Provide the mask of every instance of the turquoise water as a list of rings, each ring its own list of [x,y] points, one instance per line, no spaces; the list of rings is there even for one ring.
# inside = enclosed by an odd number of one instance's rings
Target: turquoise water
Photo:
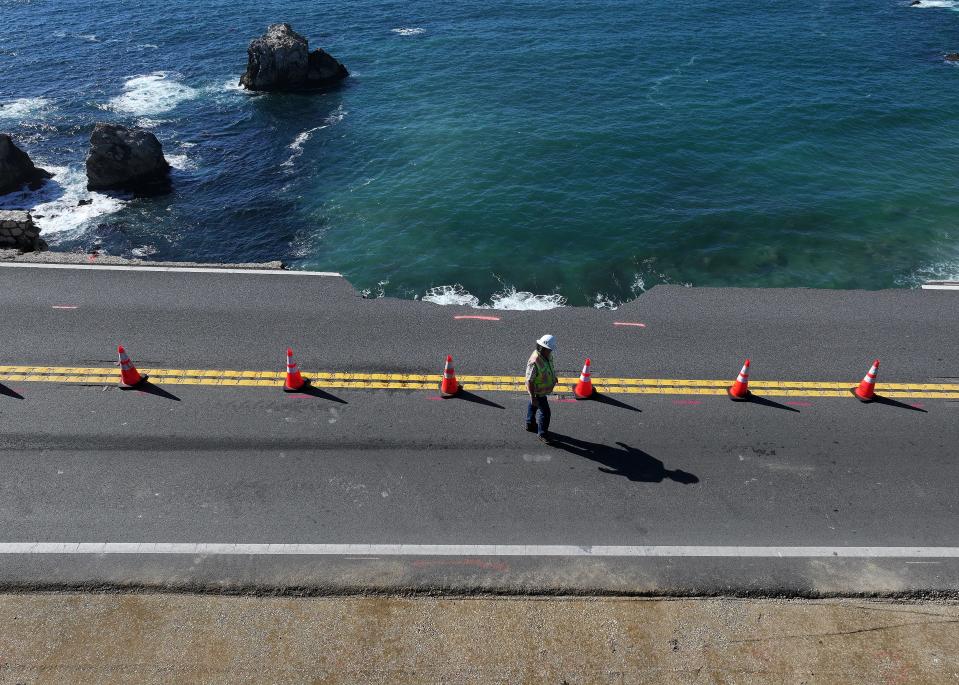
[[[317,3],[275,2],[98,2],[95,9],[74,0],[0,3],[5,19],[0,28],[0,129],[12,132],[38,160],[60,171],[58,186],[3,202],[37,207],[47,240],[61,249],[91,249],[155,259],[248,260],[281,259],[299,268],[342,271],[359,288],[389,295],[527,306],[616,304],[661,281],[706,286],[912,287],[925,279],[959,277],[959,138],[951,130],[959,99],[959,70],[941,56],[959,49],[959,13],[949,1],[852,3],[732,2],[385,2]],[[141,125],[155,131],[174,165],[174,195],[147,201],[96,195],[94,205],[81,208],[84,143],[98,119]],[[342,60],[353,74],[344,87],[328,94],[251,96],[235,88],[249,39],[281,19]],[[516,290],[559,297],[525,300]]]

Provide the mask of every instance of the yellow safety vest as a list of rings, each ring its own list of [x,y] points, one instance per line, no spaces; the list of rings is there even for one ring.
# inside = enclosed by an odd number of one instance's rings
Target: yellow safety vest
[[[530,380],[534,394],[538,396],[544,396],[549,394],[554,388],[557,382],[557,378],[553,366],[551,359],[547,359],[541,356],[538,351],[534,351],[529,360],[529,363],[534,365],[533,373]]]

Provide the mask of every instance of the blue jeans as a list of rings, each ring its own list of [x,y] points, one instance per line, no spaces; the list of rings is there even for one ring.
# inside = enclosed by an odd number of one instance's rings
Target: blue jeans
[[[539,396],[536,407],[531,400],[528,405],[527,416],[527,425],[534,424],[534,414],[536,419],[538,434],[543,435],[548,431],[550,421],[551,413],[546,396]]]

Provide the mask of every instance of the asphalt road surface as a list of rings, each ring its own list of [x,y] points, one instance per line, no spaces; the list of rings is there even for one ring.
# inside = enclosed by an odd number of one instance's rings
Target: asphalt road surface
[[[608,393],[599,401],[574,402],[564,385],[552,403],[557,446],[546,447],[522,429],[525,398],[515,390],[478,391],[444,402],[434,390],[319,387],[311,393],[284,394],[277,388],[164,383],[128,392],[106,382],[0,381],[0,584],[10,587],[128,586],[317,592],[421,589],[449,591],[687,593],[908,593],[959,588],[959,446],[959,338],[959,295],[946,291],[859,292],[658,287],[617,311],[566,308],[544,312],[491,311],[358,296],[344,279],[302,275],[191,273],[0,267],[1,367],[110,367],[122,342],[140,368],[282,371],[286,346],[293,345],[302,369],[329,372],[439,374],[445,354],[454,353],[459,374],[520,375],[534,340],[546,331],[557,335],[560,374],[577,375],[586,355],[592,357],[597,383],[603,377],[732,381],[746,355],[753,360],[753,380],[857,383],[875,356],[882,360],[878,383],[911,384],[916,393],[867,405],[843,393],[759,396],[749,404],[692,392]]]

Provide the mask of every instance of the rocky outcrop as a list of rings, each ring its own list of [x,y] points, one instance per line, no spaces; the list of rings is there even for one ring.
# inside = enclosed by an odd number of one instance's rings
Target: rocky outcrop
[[[264,35],[251,41],[248,51],[248,66],[240,81],[240,85],[250,90],[265,91],[290,91],[325,88],[337,84],[348,76],[348,71],[343,65],[322,49],[309,51],[307,39],[295,32],[289,24],[272,24]]]
[[[53,175],[43,169],[36,167],[28,155],[16,146],[9,135],[0,133],[0,195],[16,191],[27,185],[34,190],[38,188],[45,179],[49,178]]]
[[[944,60],[951,62],[959,62],[959,53],[954,52],[952,53],[948,53],[943,56]]]
[[[156,194],[170,191],[169,165],[164,157],[161,144],[153,133],[140,129],[132,129],[113,124],[97,123],[91,135],[89,151],[86,162],[87,190],[125,190],[140,194]]]
[[[34,225],[31,215],[26,211],[0,211],[0,249],[15,249],[23,251],[36,251],[48,249],[46,242],[39,238],[39,229]]]

